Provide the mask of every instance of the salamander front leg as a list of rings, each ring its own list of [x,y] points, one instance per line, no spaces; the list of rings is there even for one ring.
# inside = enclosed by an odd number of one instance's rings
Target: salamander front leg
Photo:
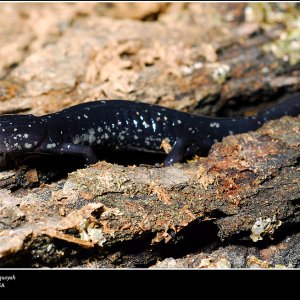
[[[80,145],[68,143],[64,143],[60,149],[61,154],[79,155],[80,156],[84,157],[87,165],[92,164],[97,162],[98,160],[92,148],[92,147],[84,145]]]

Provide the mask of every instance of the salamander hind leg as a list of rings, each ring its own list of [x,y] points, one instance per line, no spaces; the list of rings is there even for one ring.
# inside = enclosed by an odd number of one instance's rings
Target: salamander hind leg
[[[199,147],[198,148],[199,141],[193,140],[195,139],[189,139],[181,138],[176,140],[171,150],[164,161],[163,165],[165,166],[169,166],[177,162],[178,162],[182,161],[185,156],[195,153]]]

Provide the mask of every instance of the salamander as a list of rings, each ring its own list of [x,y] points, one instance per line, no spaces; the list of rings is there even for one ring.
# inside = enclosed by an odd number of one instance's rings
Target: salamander
[[[0,115],[0,153],[13,153],[64,154],[82,156],[88,165],[97,161],[96,151],[107,150],[126,150],[165,153],[161,146],[163,141],[167,141],[172,147],[163,163],[165,167],[181,161],[187,156],[193,154],[206,155],[214,143],[226,136],[255,130],[263,125],[266,121],[279,118],[285,115],[295,116],[300,114],[300,93],[254,116],[249,117],[221,118],[195,115],[145,103],[122,100],[110,100],[96,101],[79,104],[54,113],[41,116],[27,115]]]

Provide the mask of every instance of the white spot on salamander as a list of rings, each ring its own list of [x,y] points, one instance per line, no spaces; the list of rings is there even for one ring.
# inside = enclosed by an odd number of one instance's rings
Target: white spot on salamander
[[[144,120],[142,124],[144,125],[145,129],[146,128],[150,127],[149,123],[148,125]]]
[[[77,134],[73,139],[73,143],[75,144],[79,144],[80,142],[80,138]]]
[[[152,127],[154,132],[156,132],[156,124],[154,120],[152,120]]]
[[[96,141],[95,130],[92,128],[88,130],[88,141],[90,145],[94,143]]]
[[[52,144],[47,144],[46,148],[49,149],[55,148],[56,147],[56,143],[50,143]]]
[[[85,113],[84,116],[83,114],[84,118],[88,119],[88,117]]]
[[[183,122],[181,120],[177,120],[177,123],[180,124]]]
[[[25,145],[25,148],[29,149],[32,148],[33,145],[29,143],[25,143],[24,147]]]
[[[122,122],[120,121],[117,122],[118,125],[122,125]]]
[[[24,138],[28,138],[29,136],[27,133],[23,135]]]
[[[15,133],[17,130],[17,128],[14,128]]]
[[[220,126],[221,125],[217,122],[212,122],[211,124],[210,122],[210,127],[214,128],[213,127],[219,128]]]

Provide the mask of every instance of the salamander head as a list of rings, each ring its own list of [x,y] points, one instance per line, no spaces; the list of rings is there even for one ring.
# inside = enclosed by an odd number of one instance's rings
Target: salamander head
[[[44,139],[46,132],[45,128],[38,118],[31,115],[5,115],[0,117],[0,153],[21,152],[33,152],[37,147]]]

